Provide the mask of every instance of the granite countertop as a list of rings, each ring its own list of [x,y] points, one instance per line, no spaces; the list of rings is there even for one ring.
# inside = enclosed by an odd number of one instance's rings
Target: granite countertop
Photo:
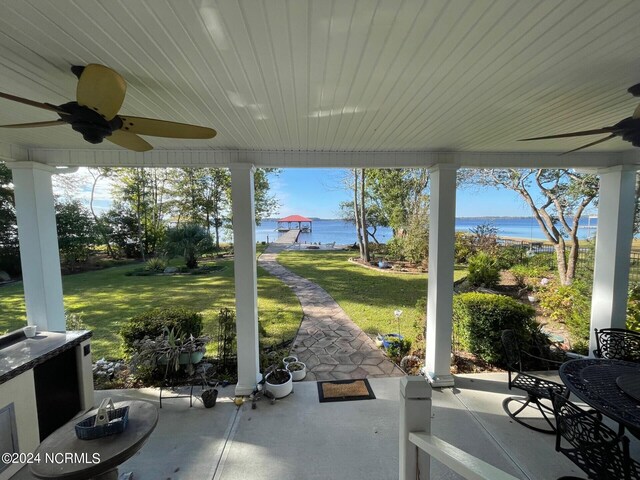
[[[25,337],[12,344],[0,349],[0,384],[5,382],[47,360],[63,351],[74,347],[92,336],[92,331],[80,330],[79,331],[55,332],[37,332],[36,336],[29,338]]]

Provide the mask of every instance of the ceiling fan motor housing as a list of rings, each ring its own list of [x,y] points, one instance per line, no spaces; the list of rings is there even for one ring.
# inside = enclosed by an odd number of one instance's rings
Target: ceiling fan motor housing
[[[614,129],[612,133],[619,136],[624,140],[629,142],[636,147],[640,147],[640,118],[628,117],[617,123],[613,128]]]
[[[88,107],[79,105],[77,102],[70,102],[57,107],[69,114],[61,116],[62,120],[70,124],[74,130],[82,134],[83,138],[88,142],[94,144],[98,144],[102,142],[105,137],[112,135],[113,131],[120,129],[122,126],[122,120],[117,116],[110,121],[106,120],[100,113]]]

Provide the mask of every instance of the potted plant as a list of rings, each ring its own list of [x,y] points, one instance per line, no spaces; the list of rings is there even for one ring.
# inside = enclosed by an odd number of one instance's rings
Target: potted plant
[[[289,364],[290,363],[297,362],[298,360],[299,359],[295,356],[290,355],[283,358],[282,362],[286,365],[285,366]]]
[[[276,398],[282,398],[290,394],[293,389],[293,375],[286,367],[285,363],[277,357],[272,356],[272,364],[265,370],[264,375],[265,388],[269,392]]]
[[[201,361],[204,355],[209,338],[205,336],[196,337],[177,334],[174,330],[165,328],[162,334],[154,339],[147,338],[134,342],[136,350],[132,357],[131,362],[133,368],[145,367],[154,369],[158,366],[165,366],[165,378],[172,371],[178,371],[181,366],[185,366],[189,374],[193,374],[193,366]]]
[[[298,361],[294,361],[287,364],[286,366],[287,370],[291,373],[293,381],[300,381],[304,379],[306,375],[306,364],[302,362]]]

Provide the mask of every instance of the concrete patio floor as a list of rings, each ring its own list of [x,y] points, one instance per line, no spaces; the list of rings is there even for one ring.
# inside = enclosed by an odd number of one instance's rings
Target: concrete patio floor
[[[249,402],[238,408],[232,403],[233,386],[221,389],[217,404],[213,409],[205,409],[198,400],[190,410],[187,399],[164,400],[157,428],[141,451],[121,466],[120,472],[133,471],[135,480],[221,479],[336,479],[355,480],[392,479],[398,477],[398,450],[399,378],[375,378],[369,380],[377,398],[373,400],[319,404],[316,382],[295,383],[294,393],[272,405],[262,399],[254,411]],[[456,387],[433,391],[432,432],[442,439],[524,480],[554,479],[564,475],[582,475],[564,456],[554,451],[554,436],[537,433],[512,422],[502,410],[502,400],[508,395],[505,372],[456,376]],[[151,389],[96,392],[96,402],[107,395],[115,399],[145,399],[157,405],[157,391]],[[433,461],[431,479],[455,479],[462,478]],[[23,470],[15,479],[32,478]],[[637,440],[632,439],[633,451],[638,452]]]

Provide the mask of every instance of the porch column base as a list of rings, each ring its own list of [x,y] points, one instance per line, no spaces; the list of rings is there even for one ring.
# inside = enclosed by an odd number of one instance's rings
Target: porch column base
[[[439,375],[432,372],[424,372],[425,375],[428,381],[433,388],[453,387],[455,383],[455,378],[449,374]]]
[[[257,384],[261,381],[261,377],[256,380],[256,382],[251,385],[246,385],[238,383],[235,388],[235,396],[249,396],[254,390]]]

